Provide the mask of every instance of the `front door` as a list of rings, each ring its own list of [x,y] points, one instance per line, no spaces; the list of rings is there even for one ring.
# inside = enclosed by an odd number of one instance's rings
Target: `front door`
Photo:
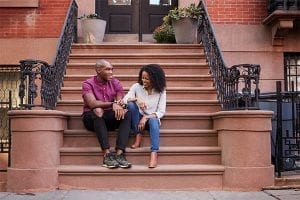
[[[152,33],[155,28],[156,27],[162,24],[162,18],[167,14],[169,10],[177,6],[179,0],[96,0],[95,4],[96,6],[96,13],[102,17],[103,19],[107,21],[106,33],[111,33],[132,34],[141,32],[142,33]]]

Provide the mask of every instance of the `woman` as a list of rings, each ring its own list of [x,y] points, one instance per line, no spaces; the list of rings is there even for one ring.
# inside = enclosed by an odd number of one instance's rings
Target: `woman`
[[[132,129],[136,135],[134,144],[130,148],[136,148],[140,147],[141,142],[142,138],[142,131],[145,129],[149,130],[150,134],[151,150],[149,168],[155,168],[157,165],[157,153],[159,149],[160,119],[164,116],[166,108],[166,82],[165,73],[159,65],[155,64],[150,64],[142,67],[139,73],[138,82],[132,85],[129,91],[124,98],[124,103],[127,103],[128,108],[131,112],[132,116],[131,123]]]

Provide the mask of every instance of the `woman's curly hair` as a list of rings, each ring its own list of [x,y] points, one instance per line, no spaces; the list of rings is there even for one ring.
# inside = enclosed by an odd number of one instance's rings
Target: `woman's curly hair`
[[[140,70],[138,80],[139,85],[143,85],[142,78],[142,74],[144,71],[148,73],[149,74],[149,78],[153,88],[154,89],[158,92],[163,92],[166,88],[166,80],[165,73],[161,67],[157,64],[150,64],[143,66]]]

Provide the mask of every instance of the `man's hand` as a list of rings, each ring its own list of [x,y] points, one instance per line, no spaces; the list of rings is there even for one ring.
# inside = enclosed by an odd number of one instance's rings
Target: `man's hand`
[[[118,120],[124,119],[125,111],[122,106],[117,104],[118,103],[113,103],[112,106],[113,111],[115,112],[115,118]]]

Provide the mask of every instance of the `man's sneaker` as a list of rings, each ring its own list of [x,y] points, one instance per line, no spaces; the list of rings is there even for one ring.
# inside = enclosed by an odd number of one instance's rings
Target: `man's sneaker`
[[[115,156],[117,163],[118,161],[119,167],[124,168],[129,168],[131,167],[131,163],[129,163],[126,159],[125,155],[123,153],[119,155],[117,153]]]
[[[113,153],[106,153],[103,159],[103,165],[101,166],[112,169],[113,168],[117,168],[119,167],[119,163],[116,161],[115,156]]]

